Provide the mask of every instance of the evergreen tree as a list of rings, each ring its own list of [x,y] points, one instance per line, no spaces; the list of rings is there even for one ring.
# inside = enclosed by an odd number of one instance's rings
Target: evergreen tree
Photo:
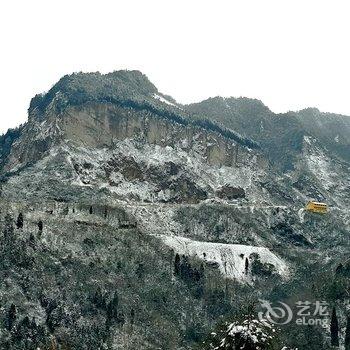
[[[348,316],[347,319],[347,323],[345,337],[345,350],[350,350],[350,316]]]
[[[205,276],[205,270],[203,262],[200,267],[199,273],[200,275],[200,279],[203,280]]]
[[[118,311],[119,299],[117,292],[115,292],[113,297],[111,301],[108,303],[107,310],[107,319],[111,320],[116,319],[117,319],[118,315]]]
[[[339,346],[339,327],[338,320],[335,307],[333,307],[332,313],[330,326],[331,338],[331,345],[334,346]]]
[[[245,274],[248,274],[249,265],[249,261],[247,257],[245,260]]]
[[[257,350],[290,349],[282,345],[279,339],[272,324],[267,321],[262,322],[257,320],[248,319],[244,320],[236,321],[230,324],[226,322],[218,327],[215,331],[211,333],[207,340],[202,343],[201,349],[210,350],[236,350],[240,349],[249,350]]]
[[[24,220],[23,218],[23,214],[21,213],[19,213],[17,220],[16,225],[18,229],[22,229],[23,227]]]
[[[182,261],[180,265],[180,275],[183,280],[188,282],[189,281],[191,280],[192,274],[192,269],[187,257],[183,255]]]
[[[130,318],[130,322],[132,326],[134,324],[135,314],[135,310],[133,309],[131,309]]]
[[[100,287],[99,286],[95,293],[92,299],[93,303],[99,308],[106,310],[106,300],[105,296]]]
[[[14,323],[16,319],[16,315],[17,311],[16,310],[16,306],[13,304],[11,304],[8,314],[7,322],[8,324],[8,329],[10,332],[13,327]]]
[[[145,270],[143,263],[139,263],[137,268],[135,272],[136,272],[136,274],[139,279],[143,277]]]
[[[174,269],[174,273],[175,275],[179,275],[180,273],[180,258],[179,254],[176,254],[175,256]]]
[[[30,233],[29,242],[30,246],[35,247],[35,238],[33,234],[34,233]]]
[[[113,316],[116,317],[117,317],[117,313],[119,304],[119,298],[117,292],[115,292],[112,301],[111,299],[111,303],[113,310]]]

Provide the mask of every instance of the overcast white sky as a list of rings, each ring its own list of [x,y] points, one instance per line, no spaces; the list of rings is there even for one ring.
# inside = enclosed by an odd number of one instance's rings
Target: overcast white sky
[[[0,2],[0,90],[1,96],[0,133],[25,121],[30,99],[37,93],[47,91],[62,75],[76,71],[96,71],[107,72],[120,69],[138,69],[145,73],[161,92],[169,94],[182,103],[194,102],[213,96],[246,96],[260,99],[275,112],[301,109],[308,106],[317,107],[321,110],[346,114],[350,115],[349,83],[350,79],[349,19],[350,7],[348,0],[238,0],[218,0],[214,1],[196,0],[127,0],[123,1],[115,0],[49,0],[8,0]]]

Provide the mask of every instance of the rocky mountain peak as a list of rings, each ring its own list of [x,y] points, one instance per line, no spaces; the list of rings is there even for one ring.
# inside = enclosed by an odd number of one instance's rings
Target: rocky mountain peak
[[[55,109],[59,111],[70,105],[80,105],[87,102],[113,102],[140,101],[147,100],[158,92],[157,88],[152,84],[146,76],[139,71],[134,70],[130,71],[126,70],[122,70],[104,74],[98,72],[90,73],[75,73],[62,77],[47,93],[36,95],[31,101],[29,109],[30,116],[34,111],[44,113],[50,105],[54,104]]]
[[[201,102],[192,104],[189,105],[189,109],[199,105],[204,106],[209,109],[215,111],[220,114],[228,113],[238,115],[244,115],[249,114],[252,116],[256,116],[260,114],[272,113],[269,108],[265,105],[260,100],[251,98],[243,97],[227,97],[218,96],[209,98]]]
[[[300,114],[305,115],[309,115],[316,116],[320,114],[321,114],[321,112],[318,108],[312,107],[307,107],[309,108],[305,108],[299,111]]]

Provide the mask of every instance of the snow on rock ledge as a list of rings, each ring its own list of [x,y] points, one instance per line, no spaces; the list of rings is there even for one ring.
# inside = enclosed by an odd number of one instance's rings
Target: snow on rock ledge
[[[156,235],[159,238],[168,246],[172,248],[177,253],[199,258],[204,261],[217,263],[221,272],[225,275],[230,278],[236,279],[242,282],[251,282],[251,277],[250,273],[247,274],[245,269],[246,265],[246,257],[250,262],[250,256],[254,253],[258,255],[262,264],[272,264],[280,276],[287,277],[288,275],[288,266],[281,258],[272,253],[268,248],[235,244],[229,244],[206,242],[192,240],[188,238],[178,236]]]

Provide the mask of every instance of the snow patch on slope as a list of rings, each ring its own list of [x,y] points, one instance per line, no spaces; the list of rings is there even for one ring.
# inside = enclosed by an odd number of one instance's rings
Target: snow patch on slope
[[[153,94],[153,97],[157,99],[162,102],[172,106],[177,107],[176,105],[163,97],[157,94]]]
[[[177,236],[157,235],[164,243],[173,249],[178,253],[188,256],[196,257],[204,261],[217,263],[221,272],[228,277],[244,282],[251,282],[251,276],[245,272],[245,267],[246,257],[250,262],[250,257],[253,253],[258,254],[262,263],[266,263],[274,265],[278,273],[283,277],[288,277],[288,266],[283,260],[274,254],[268,249],[264,247],[260,247],[235,244],[229,244],[195,241],[188,238]]]

